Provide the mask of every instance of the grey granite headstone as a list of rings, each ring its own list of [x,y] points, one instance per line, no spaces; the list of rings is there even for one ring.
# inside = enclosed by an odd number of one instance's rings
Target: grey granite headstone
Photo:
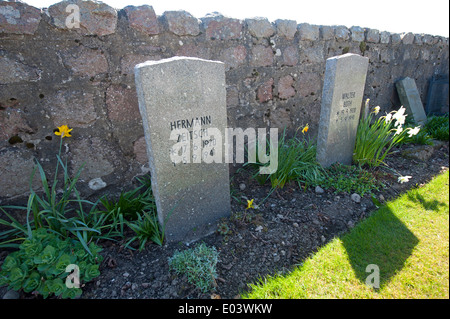
[[[407,77],[403,79],[396,82],[396,86],[400,101],[405,108],[407,114],[412,115],[417,124],[426,124],[427,119],[423,105],[415,82],[412,78]]]
[[[322,166],[327,167],[337,162],[347,165],[351,165],[356,138],[356,134],[358,126],[369,59],[355,54],[348,53],[343,55],[330,58],[326,60],[326,67],[319,125],[317,152],[317,160]]]
[[[200,238],[215,229],[215,221],[230,214],[229,167],[220,156],[223,151],[223,144],[227,122],[226,104],[225,65],[220,62],[203,60],[195,58],[175,57],[169,59],[146,62],[135,66],[135,77],[140,111],[143,121],[152,180],[152,189],[155,196],[160,224],[165,224],[165,234],[168,242],[183,241],[187,242]]]

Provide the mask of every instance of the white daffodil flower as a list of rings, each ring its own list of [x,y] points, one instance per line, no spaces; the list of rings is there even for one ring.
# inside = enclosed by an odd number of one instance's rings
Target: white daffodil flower
[[[392,113],[390,113],[386,115],[385,119],[385,123],[388,124],[392,119]]]
[[[398,178],[398,182],[402,184],[402,183],[409,182],[409,179],[413,177],[411,176],[401,176]]]
[[[403,130],[402,126],[399,126],[396,130],[395,134],[394,135],[394,136],[401,133]]]
[[[396,127],[399,125],[403,125],[405,122],[406,117],[405,113],[406,109],[402,106],[400,108],[392,117],[393,121],[395,118],[396,122],[394,125]]]
[[[420,127],[416,127],[413,129],[409,129],[408,132],[409,137],[411,137],[418,134],[420,130]]]

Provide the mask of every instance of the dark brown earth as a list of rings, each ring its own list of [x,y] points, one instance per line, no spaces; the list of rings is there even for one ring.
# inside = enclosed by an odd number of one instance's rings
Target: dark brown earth
[[[150,244],[141,252],[123,248],[120,244],[109,242],[102,242],[104,260],[101,265],[101,275],[91,282],[86,284],[81,298],[90,299],[185,299],[238,298],[249,289],[249,284],[257,282],[266,276],[290,271],[332,239],[349,231],[359,222],[372,214],[376,208],[370,196],[365,194],[359,204],[351,199],[351,194],[345,193],[336,194],[330,189],[319,195],[314,188],[304,189],[295,184],[287,184],[284,188],[274,192],[263,202],[270,191],[270,186],[262,186],[252,179],[246,171],[241,170],[233,176],[232,216],[217,223],[225,223],[231,232],[225,236],[216,232],[190,245],[192,247],[202,242],[215,247],[220,253],[217,268],[218,277],[215,290],[205,294],[187,282],[186,278],[178,276],[169,270],[168,259],[175,251],[190,248],[183,244],[173,244],[161,246]],[[374,193],[381,202],[395,198],[409,189],[425,184],[434,176],[449,168],[449,144],[441,142],[434,146],[404,146],[386,160],[388,167],[397,171],[401,174],[413,176],[408,183],[399,184],[392,170],[383,168],[374,173],[387,187]],[[246,199],[253,199],[258,208],[246,210]],[[20,298],[36,298],[32,295],[20,293]],[[0,253],[0,260],[4,259],[8,252],[4,251]],[[1,287],[0,296],[6,294],[6,287]],[[409,157],[403,155],[409,151]]]

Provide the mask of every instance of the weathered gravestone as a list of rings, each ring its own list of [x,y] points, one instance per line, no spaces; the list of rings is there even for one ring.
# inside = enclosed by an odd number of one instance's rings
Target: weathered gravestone
[[[165,233],[167,241],[192,241],[212,231],[216,220],[230,215],[229,169],[222,159],[223,141],[224,132],[227,125],[225,77],[224,63],[204,60],[195,58],[176,57],[168,59],[146,62],[135,66],[135,77],[140,111],[143,121],[152,179],[152,188],[155,198],[160,223],[165,225]]]
[[[407,114],[412,115],[417,124],[426,124],[427,119],[421,99],[415,82],[412,78],[407,77],[403,79],[396,82],[396,86],[397,90],[400,100],[401,104],[405,107]]]
[[[343,55],[330,58],[326,60],[326,67],[319,124],[317,151],[317,160],[322,166],[327,167],[337,162],[347,165],[351,165],[356,138],[356,134],[358,126],[369,59],[355,54],[348,53]]]
[[[441,75],[435,74],[429,82],[427,98],[426,105],[426,115],[443,115],[449,111],[449,79],[448,75]]]

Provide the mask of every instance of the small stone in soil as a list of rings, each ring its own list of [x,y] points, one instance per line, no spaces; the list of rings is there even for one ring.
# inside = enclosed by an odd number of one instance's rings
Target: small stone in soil
[[[316,186],[315,191],[317,194],[323,194],[324,192],[324,188],[323,190],[320,186]]]
[[[361,202],[361,198],[360,195],[359,195],[355,193],[351,195],[351,199],[356,203],[360,203]]]

